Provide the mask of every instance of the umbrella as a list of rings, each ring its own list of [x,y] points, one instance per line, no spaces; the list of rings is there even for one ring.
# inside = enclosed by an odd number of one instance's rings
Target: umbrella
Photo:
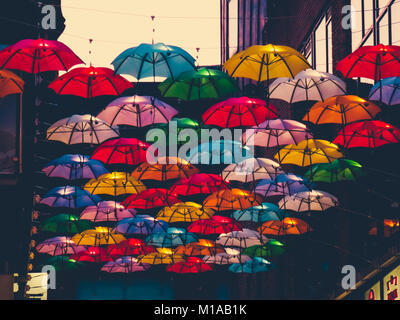
[[[150,264],[142,263],[138,263],[136,258],[127,256],[126,257],[122,257],[114,261],[111,261],[105,264],[101,269],[101,271],[103,271],[111,273],[129,273],[134,272],[145,271],[149,269],[150,268]]]
[[[267,242],[268,238],[262,235],[258,232],[254,230],[245,228],[241,231],[235,231],[219,235],[216,241],[217,244],[221,244],[225,247],[236,247],[245,248],[256,245],[261,245]]]
[[[232,219],[227,217],[219,216],[215,215],[208,219],[203,219],[193,222],[188,226],[187,230],[190,232],[202,234],[206,235],[228,233],[234,231],[240,231],[243,229],[241,225]]]
[[[59,41],[43,39],[25,39],[19,41],[16,43],[7,47],[0,51],[0,69],[5,69],[3,68],[21,70],[30,73],[37,73],[49,71],[66,71],[75,65],[84,63],[81,59],[74,54],[66,45]]]
[[[244,210],[237,210],[233,212],[233,218],[238,221],[250,221],[258,223],[262,223],[266,221],[275,220],[281,220],[288,216],[287,214],[274,204],[270,203],[262,203],[261,205],[248,208]]]
[[[182,228],[168,228],[167,231],[162,232],[154,233],[150,235],[146,238],[146,244],[151,245],[158,247],[172,247],[176,246],[185,245],[192,242],[197,242],[198,240],[197,236],[189,232]]]
[[[178,254],[174,254],[173,250],[170,248],[157,248],[157,252],[153,252],[145,255],[142,255],[137,257],[138,262],[143,263],[147,263],[152,265],[161,264],[170,264],[185,261],[183,255]]]
[[[237,263],[233,264],[229,267],[229,271],[233,272],[234,273],[248,273],[252,274],[254,273],[270,271],[274,266],[272,263],[263,258],[259,257],[255,257],[251,260],[247,260],[244,264],[239,264]]]
[[[310,191],[311,187],[309,182],[303,178],[294,174],[289,173],[287,174],[283,174],[276,176],[273,180],[268,179],[262,180],[256,185],[255,193],[262,195],[263,197],[292,195],[296,193],[306,191]]]
[[[221,71],[213,69],[201,68],[198,70],[185,72],[174,78],[168,78],[158,86],[162,96],[170,98],[178,98],[186,101],[190,101],[204,99],[212,99],[210,98],[219,99],[231,95],[239,91],[239,89],[234,80],[225,73]]]
[[[167,272],[172,272],[180,274],[195,273],[200,273],[209,271],[213,271],[212,270],[211,266],[200,259],[196,257],[188,257],[186,261],[178,262],[171,265],[168,265],[166,269]]]
[[[260,82],[280,77],[288,77],[292,78],[302,71],[311,68],[305,57],[295,50],[289,47],[268,44],[266,45],[254,45],[232,56],[223,66],[232,77],[245,77]]]
[[[368,78],[377,81],[386,78],[399,76],[400,58],[400,46],[388,46],[381,44],[374,46],[363,46],[342,60],[337,64],[336,69],[342,73],[345,78]]]
[[[362,169],[362,165],[352,160],[344,159],[339,159],[327,164],[317,164],[311,167],[304,175],[308,180],[315,182],[323,182],[332,183],[342,181],[354,181],[359,177],[365,175]]]
[[[187,178],[183,178],[178,181],[170,188],[170,192],[173,193],[184,196],[188,196],[198,194],[209,194],[218,191],[231,188],[229,182],[225,182],[220,175],[203,173],[198,173],[191,176]]]
[[[109,172],[100,161],[95,160],[91,159],[87,156],[76,154],[66,154],[48,163],[42,170],[48,177],[56,177],[63,178],[68,180],[83,179],[88,179],[97,178],[102,175]]]
[[[294,235],[300,235],[314,230],[304,221],[300,219],[296,218],[286,218],[281,221],[269,221],[265,222],[262,226],[258,228],[258,231],[263,234],[279,236]]]
[[[81,262],[89,262],[93,263],[106,262],[113,261],[112,257],[107,254],[107,250],[105,248],[101,247],[88,247],[87,250],[78,253],[70,256],[70,259]]]
[[[116,225],[115,231],[126,235],[137,234],[150,235],[148,234],[163,232],[168,229],[168,224],[164,221],[159,220],[147,215],[137,215],[133,218],[127,218],[119,221]]]
[[[177,145],[186,143],[190,141],[190,137],[185,137],[184,132],[181,134],[182,131],[186,129],[191,129],[191,132],[195,131],[197,136],[200,137],[200,126],[197,121],[190,118],[177,118],[173,117],[169,123],[164,123],[156,124],[155,127],[163,130],[167,138],[166,145]],[[187,140],[182,140],[185,138]]]
[[[115,75],[112,69],[101,67],[96,68],[91,66],[87,68],[75,68],[54,80],[48,87],[56,92],[56,94],[65,95],[72,95],[82,97],[87,99],[105,95],[121,95],[124,91],[133,87],[133,85],[127,80],[121,76]]]
[[[186,161],[181,159],[175,163],[162,163],[161,158],[157,161],[161,163],[152,164],[144,162],[139,165],[132,173],[132,177],[138,180],[148,180],[165,181],[175,179],[187,178],[194,174],[199,173],[199,170],[194,166]]]
[[[143,127],[158,123],[167,123],[179,112],[171,106],[161,101],[154,97],[148,96],[139,96],[135,95],[130,97],[122,97],[115,100],[108,104],[105,109],[98,114],[97,117],[113,125],[125,125],[139,127]]]
[[[313,136],[309,129],[303,124],[294,120],[280,119],[268,120],[257,126],[246,130],[243,135],[243,142],[247,145],[264,147],[269,148],[278,146],[282,146],[290,144],[296,144],[306,139],[312,139]]]
[[[376,83],[370,91],[368,99],[372,101],[379,101],[387,105],[391,106],[400,104],[400,77],[391,77],[389,78],[383,79]]]
[[[190,243],[183,246],[178,246],[178,247],[174,249],[174,253],[177,254],[181,254],[187,256],[204,256],[206,255],[211,256],[215,256],[216,254],[225,253],[225,252],[224,248],[220,245],[210,240],[203,239],[199,239],[199,241]]]
[[[251,257],[257,257],[270,258],[274,256],[281,255],[284,253],[285,249],[285,245],[282,243],[274,239],[270,239],[266,244],[262,245],[249,247],[244,249],[241,254],[247,255]]]
[[[67,256],[54,256],[49,259],[46,260],[41,266],[41,267],[48,266],[50,265],[54,267],[56,271],[76,271],[82,268],[84,265],[83,263],[75,261],[76,260],[71,259]]]
[[[36,246],[36,251],[43,254],[45,253],[54,256],[74,254],[87,250],[84,246],[78,246],[72,241],[70,237],[60,236],[50,238],[40,243]]]
[[[248,191],[240,189],[235,188],[231,189],[218,191],[213,193],[204,200],[203,205],[205,208],[209,208],[213,209],[217,211],[234,210],[241,210],[246,209],[253,206],[261,205],[262,201],[261,197]]]
[[[105,194],[115,196],[126,194],[137,194],[141,192],[146,189],[145,185],[140,181],[132,177],[128,173],[122,172],[114,172],[108,173],[102,175],[96,179],[92,179],[84,185],[83,189],[86,190],[92,194]]]
[[[80,208],[92,205],[96,205],[101,199],[96,195],[91,195],[90,193],[75,186],[64,186],[60,187],[56,187],[47,192],[44,197],[39,203],[54,207],[77,208]]]
[[[227,253],[219,253],[215,255],[205,255],[202,260],[206,263],[210,264],[225,265],[237,263],[244,263],[249,260],[251,260],[250,256],[240,254],[236,255],[232,255]]]
[[[84,115],[74,115],[68,118],[62,119],[56,122],[50,127],[47,130],[47,139],[62,142],[66,144],[79,144],[84,143],[95,144],[99,144],[111,138],[119,137],[119,131],[117,127],[114,127],[103,121],[88,114]]]
[[[162,208],[158,213],[156,219],[165,221],[169,223],[182,222],[191,222],[196,221],[202,219],[206,219],[210,218],[214,215],[215,211],[211,209],[204,208],[199,204],[192,202],[181,202],[175,204],[171,206]]]
[[[286,197],[280,200],[278,204],[281,209],[290,210],[297,212],[318,211],[323,211],[328,209],[339,205],[338,199],[329,193],[317,190],[301,192]]]
[[[93,227],[91,221],[81,221],[77,216],[69,214],[59,214],[46,219],[41,226],[41,231],[44,231],[58,233],[78,233]]]
[[[142,240],[134,238],[130,238],[117,244],[112,244],[107,247],[107,254],[112,257],[124,256],[139,255],[144,255],[152,252],[156,252],[156,249],[154,247],[146,245],[146,243]]]
[[[103,143],[97,148],[95,149],[91,158],[102,162],[106,164],[117,164],[136,165],[141,163],[147,161],[147,150],[150,146],[149,144],[135,138],[115,138],[117,139],[112,139]]]
[[[2,98],[8,95],[15,94],[19,94],[23,92],[24,82],[22,79],[10,71],[8,70],[0,70],[0,98]]]
[[[310,69],[308,69],[299,73],[293,78],[280,78],[275,80],[269,87],[269,99],[280,99],[292,104],[293,103],[304,101],[323,101],[331,97],[346,94],[346,83],[339,78],[331,74]]]
[[[332,162],[337,159],[343,157],[343,154],[338,151],[338,146],[325,140],[308,139],[303,141],[296,145],[289,145],[282,148],[274,157],[277,160],[282,164],[292,164],[304,167],[319,163],[327,163]]]
[[[125,199],[122,203],[126,208],[149,209],[160,207],[170,206],[176,203],[181,202],[178,198],[176,194],[172,194],[169,190],[158,188],[148,189],[143,191],[138,194],[132,195]]]
[[[114,244],[116,244],[126,240],[122,234],[116,233],[110,228],[104,227],[96,227],[93,229],[86,230],[73,236],[72,239],[77,245],[96,246]]]
[[[344,128],[334,140],[333,143],[339,144],[345,148],[354,148],[359,147],[376,148],[388,144],[400,142],[400,129],[392,125],[382,121],[373,120],[360,122],[347,125]]]
[[[330,98],[323,102],[317,102],[308,112],[303,118],[303,121],[308,121],[317,125],[319,124],[334,123],[344,125],[361,120],[368,120],[374,118],[376,114],[382,110],[378,106],[361,98],[356,96],[349,95],[347,96],[339,96]]]
[[[142,43],[138,46],[127,49],[117,56],[112,63],[116,74],[130,74],[138,80],[151,77],[155,80],[156,77],[169,77],[173,79],[183,72],[195,70],[196,68],[194,64],[195,60],[191,55],[184,50],[178,47],[164,44],[163,43],[149,44]]]
[[[223,170],[221,175],[224,180],[231,181],[237,181],[245,183],[251,182],[263,179],[272,179],[276,177],[276,175],[283,173],[283,171],[280,165],[274,161],[269,159],[263,158],[250,158],[242,161],[236,164],[232,164],[228,166]]]
[[[114,201],[102,201],[93,206],[88,206],[82,211],[80,216],[80,220],[89,220],[95,222],[95,223],[100,222],[110,222],[119,221],[123,219],[130,218],[134,218],[136,214],[136,210],[132,209],[125,209],[125,207],[119,203]]]
[[[237,98],[230,98],[224,101],[218,103],[208,109],[202,116],[203,123],[207,125],[213,125],[225,128],[231,128],[245,126],[254,126],[259,124],[266,120],[278,118],[278,113],[276,107],[272,105],[268,105],[264,100],[254,98],[242,97]]]

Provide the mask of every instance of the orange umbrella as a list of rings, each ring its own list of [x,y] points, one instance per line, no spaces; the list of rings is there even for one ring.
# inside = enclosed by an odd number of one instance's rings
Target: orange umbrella
[[[0,70],[0,98],[2,98],[8,95],[22,93],[23,91],[24,81],[19,77],[10,71],[6,70]]]
[[[180,254],[188,256],[213,256],[220,253],[225,253],[225,251],[222,245],[216,243],[210,240],[203,239],[199,239],[199,241],[197,242],[190,243],[184,246],[179,246],[174,250],[174,254]]]
[[[159,161],[155,164],[143,163],[132,172],[132,177],[138,180],[150,180],[163,181],[175,179],[187,178],[194,174],[199,173],[199,171],[196,167],[182,159],[180,161],[175,163],[163,163]]]
[[[310,231],[313,231],[311,227],[304,221],[300,219],[296,218],[291,218],[287,217],[280,221],[266,221],[262,226],[258,228],[258,231],[263,234],[273,235],[277,236],[294,235],[298,235],[306,233]]]
[[[234,188],[232,189],[227,189],[218,191],[213,193],[204,200],[203,205],[205,208],[209,208],[213,209],[217,211],[232,210],[243,210],[255,206],[262,205],[262,197],[251,192],[246,190],[238,189]]]

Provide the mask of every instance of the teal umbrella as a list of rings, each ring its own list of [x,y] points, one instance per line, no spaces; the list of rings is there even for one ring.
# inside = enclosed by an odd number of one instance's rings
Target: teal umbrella
[[[233,264],[229,267],[229,271],[233,272],[234,273],[252,273],[265,272],[270,270],[275,267],[272,263],[265,259],[260,257],[255,257],[251,260],[249,260],[242,264],[237,263]]]
[[[289,217],[289,214],[280,209],[277,205],[270,203],[263,203],[259,206],[255,206],[244,210],[238,210],[233,212],[233,218],[238,221],[250,221],[258,223],[263,223],[267,221],[276,220],[282,221],[285,217]]]
[[[258,257],[269,258],[273,256],[281,255],[284,253],[285,249],[285,245],[282,243],[274,239],[270,239],[266,244],[262,245],[258,245],[249,247],[244,249],[242,252],[243,255],[247,255],[251,257]]]
[[[197,242],[198,240],[197,236],[192,233],[188,232],[182,228],[176,228],[172,227],[168,228],[166,232],[155,233],[150,235],[146,238],[146,244],[151,245],[158,247],[173,247],[183,245],[194,242]]]
[[[93,224],[89,221],[85,220],[80,220],[77,216],[69,214],[59,214],[57,215],[46,219],[41,227],[41,230],[44,231],[56,233],[80,233],[83,231],[93,228]]]

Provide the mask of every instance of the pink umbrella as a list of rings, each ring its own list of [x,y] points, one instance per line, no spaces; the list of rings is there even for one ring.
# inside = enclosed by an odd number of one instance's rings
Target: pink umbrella
[[[170,192],[180,195],[187,196],[197,194],[207,194],[224,189],[229,189],[230,185],[229,182],[224,181],[220,175],[203,173],[194,174],[187,178],[183,178],[179,180],[170,188]]]
[[[59,236],[57,237],[50,238],[38,244],[36,248],[37,252],[42,253],[46,253],[53,256],[64,255],[68,255],[77,254],[86,250],[87,248],[84,246],[78,246],[72,241],[70,237]]]
[[[81,220],[89,220],[94,222],[113,221],[119,221],[126,218],[131,218],[135,217],[136,213],[136,209],[127,209],[121,204],[117,202],[113,201],[102,201],[93,206],[89,206],[84,209],[81,214],[80,217]]]
[[[132,272],[145,271],[149,269],[150,268],[150,264],[142,263],[138,263],[136,258],[128,256],[124,257],[122,257],[118,259],[113,262],[109,262],[102,267],[101,270],[106,272],[113,273],[128,273]]]

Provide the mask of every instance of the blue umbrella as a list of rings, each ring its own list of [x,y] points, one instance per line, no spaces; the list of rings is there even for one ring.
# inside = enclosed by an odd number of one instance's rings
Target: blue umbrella
[[[260,257],[255,257],[251,260],[249,260],[242,264],[237,263],[233,264],[229,267],[229,271],[236,273],[250,273],[265,272],[270,270],[274,268],[275,267],[272,263],[265,259]]]
[[[109,172],[104,166],[102,162],[92,159],[88,156],[76,154],[67,154],[53,160],[46,165],[47,166],[41,170],[49,177],[58,177],[70,180],[81,179],[88,179],[97,178],[102,175]]]
[[[400,77],[392,77],[381,80],[374,85],[370,91],[369,100],[374,101],[380,101],[390,106],[400,104]]]
[[[287,174],[281,174],[277,176],[273,179],[266,179],[262,180],[258,183],[256,187],[255,192],[265,197],[276,196],[284,196],[306,191],[312,191],[312,185],[309,181],[302,177],[298,176],[294,174],[289,173]]]
[[[277,220],[281,221],[286,217],[290,216],[282,210],[276,205],[271,203],[263,203],[259,206],[255,206],[244,210],[237,210],[233,212],[233,218],[238,221],[251,221],[259,223],[263,223],[266,221]]]
[[[98,195],[92,195],[87,191],[75,186],[63,186],[54,188],[47,192],[43,199],[39,203],[53,207],[76,208],[80,208],[88,206],[95,205],[102,200]]]
[[[171,247],[183,245],[194,242],[197,242],[198,240],[197,236],[192,233],[188,232],[184,229],[180,228],[168,228],[166,232],[155,233],[151,235],[146,238],[146,244],[161,247]]]
[[[118,222],[116,226],[115,231],[123,234],[141,234],[146,235],[159,232],[165,232],[168,228],[168,224],[164,221],[156,219],[148,215],[137,215],[133,218],[129,218],[123,219]]]

